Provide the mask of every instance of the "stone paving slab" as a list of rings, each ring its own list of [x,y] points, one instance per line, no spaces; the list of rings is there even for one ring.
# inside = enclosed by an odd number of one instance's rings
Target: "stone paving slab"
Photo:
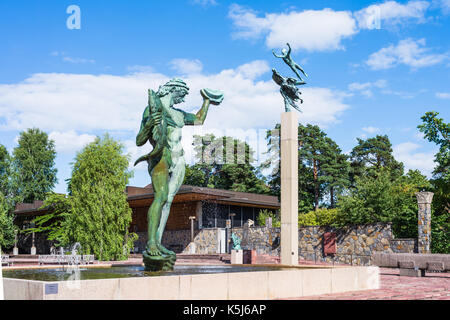
[[[337,294],[328,294],[324,295],[301,297],[288,300],[450,300],[450,273],[431,273],[427,272],[425,277],[399,277],[399,269],[380,268],[380,289],[354,292],[348,292]]]

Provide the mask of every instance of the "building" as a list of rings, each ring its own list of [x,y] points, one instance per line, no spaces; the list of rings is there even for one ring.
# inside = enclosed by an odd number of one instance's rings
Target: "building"
[[[242,227],[248,219],[253,220],[257,225],[257,217],[260,210],[268,209],[275,212],[281,207],[277,197],[257,194],[183,185],[174,199],[166,226],[167,241],[171,243],[170,247],[176,251],[181,252],[187,244],[185,238],[189,236],[191,226],[190,217],[196,216],[194,228],[196,232],[203,229],[225,229],[227,219],[232,219],[232,227]],[[139,235],[135,251],[140,252],[144,249],[147,236],[147,228],[148,224],[147,217],[148,210],[153,201],[154,193],[151,185],[144,187],[127,186],[126,190],[128,203],[132,211],[132,221],[129,230]],[[41,209],[43,201],[36,201],[31,204],[18,204],[15,209],[16,223],[21,229],[29,227],[35,217],[48,213],[47,209]],[[35,235],[35,245],[38,253],[44,254],[49,253],[50,244],[45,240],[45,235]],[[18,245],[20,253],[29,253],[31,246],[31,235],[20,235]],[[179,238],[179,234],[185,235],[182,242]]]
[[[174,199],[166,226],[166,230],[181,230],[190,229],[190,216],[196,216],[196,229],[211,228],[226,228],[226,220],[231,218],[231,214],[234,214],[233,219],[233,227],[238,227],[243,226],[248,219],[255,221],[260,211],[265,209],[275,211],[279,209],[280,205],[277,197],[250,193],[238,192],[202,187],[183,185],[178,192]],[[133,221],[130,229],[135,232],[145,232],[147,229],[147,212],[153,200],[154,194],[151,184],[143,188],[133,187],[127,187],[128,202],[133,211]]]

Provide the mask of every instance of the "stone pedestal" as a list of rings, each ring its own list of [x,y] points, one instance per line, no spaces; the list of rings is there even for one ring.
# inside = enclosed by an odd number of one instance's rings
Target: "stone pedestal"
[[[231,264],[243,264],[243,250],[231,250]]]
[[[288,265],[298,265],[298,116],[296,112],[286,112],[281,114],[281,208],[281,264]]]
[[[13,250],[13,255],[16,256],[19,254],[19,249],[16,247],[14,247]]]
[[[34,247],[31,247],[31,251],[30,254],[32,255],[36,255],[36,247],[32,246]]]
[[[431,239],[431,207],[432,199],[434,194],[431,192],[417,192],[416,195],[418,203],[418,253],[422,254],[426,254],[431,253],[430,247]]]

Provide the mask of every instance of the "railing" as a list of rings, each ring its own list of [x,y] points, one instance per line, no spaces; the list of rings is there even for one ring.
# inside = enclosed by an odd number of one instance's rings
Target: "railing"
[[[94,255],[39,255],[38,258],[38,263],[39,265],[44,264],[59,264],[57,265],[66,264],[72,265],[89,264],[93,264],[94,262]]]

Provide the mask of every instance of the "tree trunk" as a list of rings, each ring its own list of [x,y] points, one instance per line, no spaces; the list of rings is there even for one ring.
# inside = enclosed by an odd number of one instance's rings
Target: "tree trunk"
[[[334,208],[335,207],[334,198],[334,187],[330,187],[330,196],[331,208]]]
[[[313,210],[317,211],[319,208],[319,199],[318,180],[318,175],[317,160],[315,159],[313,159],[313,168],[314,180],[315,188],[314,192],[315,204],[315,209]]]

